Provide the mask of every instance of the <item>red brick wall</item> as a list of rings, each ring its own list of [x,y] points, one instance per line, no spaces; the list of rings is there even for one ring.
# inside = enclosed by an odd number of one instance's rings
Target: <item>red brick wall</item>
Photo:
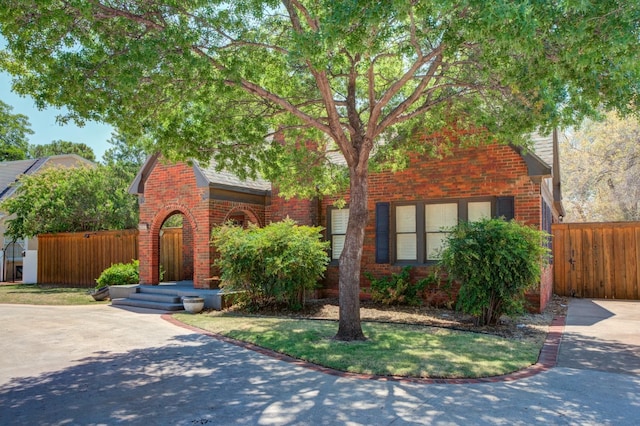
[[[516,219],[530,225],[541,226],[541,204],[540,185],[532,182],[528,174],[527,167],[522,157],[509,146],[493,145],[488,147],[460,149],[454,150],[453,155],[440,160],[416,156],[412,159],[408,168],[397,173],[385,172],[371,174],[369,182],[369,217],[366,228],[362,265],[362,272],[367,271],[377,276],[399,272],[402,267],[389,264],[375,264],[375,205],[379,202],[398,202],[452,199],[478,197],[515,196],[515,215]],[[322,294],[326,296],[336,296],[338,292],[338,265],[329,265]],[[327,222],[327,207],[331,206],[333,199],[325,199],[322,203],[320,223],[325,227]],[[537,290],[535,298],[540,299],[539,306],[546,302],[549,283],[545,281],[543,294]],[[418,266],[413,269],[417,278],[429,274],[430,268],[426,266]],[[363,277],[361,284],[365,291],[370,283]]]
[[[362,270],[378,275],[386,275],[400,271],[400,266],[375,263],[375,205],[379,202],[398,202],[453,199],[475,197],[515,196],[515,218],[531,225],[539,226],[541,222],[540,186],[529,178],[526,165],[522,157],[509,147],[496,145],[481,148],[455,149],[452,155],[441,160],[414,156],[406,170],[394,173],[388,172],[370,174],[369,217],[366,229],[362,266]],[[216,253],[209,243],[211,228],[242,212],[247,220],[261,225],[289,217],[304,225],[327,225],[327,207],[333,203],[334,199],[313,200],[285,199],[278,197],[274,188],[270,205],[243,203],[210,199],[207,188],[197,188],[193,168],[184,164],[171,165],[158,162],[146,182],[143,202],[140,207],[140,223],[149,225],[149,230],[141,229],[140,240],[141,282],[151,284],[158,282],[158,235],[161,225],[167,217],[176,212],[183,214],[186,227],[190,227],[192,233],[184,239],[185,245],[192,239],[193,278],[195,287],[202,288],[210,285],[206,278],[219,274],[211,267]],[[552,284],[547,271],[540,289],[530,295],[530,301],[543,308],[551,293]],[[328,296],[337,295],[338,287],[337,265],[331,265],[328,269],[322,294]],[[430,269],[424,265],[414,269],[415,278],[427,275]],[[363,278],[362,287],[368,287],[368,282]]]
[[[267,217],[267,222],[276,222],[284,220],[288,217],[294,220],[300,225],[315,226],[319,225],[319,215],[321,214],[319,210],[319,200],[315,199],[309,200],[294,198],[287,200],[278,196],[278,192],[276,188],[272,188],[272,198]]]
[[[549,265],[543,269],[539,290],[530,292],[527,296],[528,301],[531,303],[530,310],[539,313],[547,306],[553,295],[553,265]]]
[[[203,245],[208,246],[208,231],[209,227],[207,202],[203,198],[208,188],[197,188],[193,168],[184,163],[172,164],[159,160],[155,165],[145,183],[143,197],[140,207],[140,223],[149,226],[141,225],[140,236],[140,279],[142,284],[157,284],[159,280],[158,270],[159,248],[159,232],[162,225],[167,218],[176,213],[183,214],[183,228],[187,231],[183,237],[183,249],[186,255],[191,255],[191,260],[187,264],[195,283],[207,274],[202,269],[202,262],[198,263],[197,259]]]

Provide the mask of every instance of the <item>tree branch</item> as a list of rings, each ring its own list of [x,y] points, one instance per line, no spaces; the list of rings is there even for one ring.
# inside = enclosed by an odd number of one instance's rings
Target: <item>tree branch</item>
[[[426,88],[432,80],[437,70],[442,64],[442,45],[431,53],[437,53],[430,65],[426,75],[421,80],[409,97],[408,97],[391,111],[377,126],[375,122],[371,123],[375,129],[375,135],[378,135],[387,127],[398,120],[397,119],[419,99],[423,96]]]

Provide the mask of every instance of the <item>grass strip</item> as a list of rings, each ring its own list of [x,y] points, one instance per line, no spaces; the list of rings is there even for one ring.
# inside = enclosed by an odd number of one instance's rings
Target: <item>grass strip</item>
[[[175,314],[175,318],[184,323],[238,340],[250,343],[319,365],[347,372],[367,374],[430,378],[475,378],[501,375],[522,369],[536,363],[541,346],[536,344],[507,339],[492,335],[425,326],[368,322],[363,324],[363,331],[369,340],[362,342],[340,342],[332,339],[337,331],[337,322],[331,321],[231,315],[226,313],[213,312],[198,315],[184,314]]]
[[[55,305],[74,305],[103,304],[109,302],[96,302],[88,293],[89,289],[85,288],[58,288],[54,287],[50,288],[32,284],[20,284],[18,285],[4,285],[0,286],[0,303],[7,304]]]

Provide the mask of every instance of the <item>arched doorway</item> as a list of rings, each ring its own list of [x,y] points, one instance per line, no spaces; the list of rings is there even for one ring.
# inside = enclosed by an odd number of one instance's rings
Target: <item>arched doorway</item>
[[[173,211],[163,222],[158,235],[159,241],[159,269],[158,274],[160,282],[171,282],[178,281],[193,280],[193,240],[191,227],[189,222],[180,211]]]

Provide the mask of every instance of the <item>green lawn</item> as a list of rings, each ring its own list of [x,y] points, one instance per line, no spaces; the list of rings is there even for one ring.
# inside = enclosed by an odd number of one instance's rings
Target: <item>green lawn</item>
[[[4,285],[0,286],[0,303],[11,304],[53,305],[72,305],[101,304],[109,302],[97,302],[88,294],[89,288],[69,288],[43,287],[33,284],[21,284],[19,285]]]
[[[380,323],[363,323],[363,329],[368,340],[364,342],[345,343],[331,339],[337,331],[337,322],[331,321],[272,318],[233,315],[216,312],[198,315],[175,314],[176,319],[199,328],[250,343],[320,365],[343,371],[357,373],[414,377],[447,378],[474,378],[501,375],[522,369],[536,362],[541,346],[532,343],[506,339],[492,335],[452,330],[435,327]]]

